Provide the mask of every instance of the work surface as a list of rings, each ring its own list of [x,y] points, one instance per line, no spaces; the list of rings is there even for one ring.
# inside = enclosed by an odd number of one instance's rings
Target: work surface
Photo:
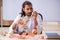
[[[29,37],[28,39],[28,37],[23,39],[19,38],[11,38],[7,36],[1,36],[0,34],[0,40],[60,40],[60,39],[46,39],[48,38],[41,39],[39,35],[37,35],[34,37]]]
[[[37,35],[28,37],[27,35],[25,38],[19,38],[21,37],[14,35],[16,36],[10,36],[10,37],[8,36],[4,36],[0,35],[0,40],[46,40],[46,38],[41,38],[42,35]]]

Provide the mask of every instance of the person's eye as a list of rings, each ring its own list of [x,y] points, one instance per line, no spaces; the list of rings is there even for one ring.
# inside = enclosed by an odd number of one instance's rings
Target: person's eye
[[[27,10],[29,10],[28,8]]]

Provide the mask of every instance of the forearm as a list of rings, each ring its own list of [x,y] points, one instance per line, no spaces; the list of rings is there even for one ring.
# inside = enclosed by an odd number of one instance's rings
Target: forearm
[[[13,30],[15,30],[16,26],[16,24],[13,24],[11,25]]]
[[[16,26],[12,24],[9,29],[9,33],[13,33],[12,32],[14,33],[14,31],[16,27]]]
[[[37,20],[38,19],[34,18],[34,26],[35,28],[38,24]]]
[[[13,32],[14,34],[16,27],[16,22],[13,22],[9,29],[9,33]]]

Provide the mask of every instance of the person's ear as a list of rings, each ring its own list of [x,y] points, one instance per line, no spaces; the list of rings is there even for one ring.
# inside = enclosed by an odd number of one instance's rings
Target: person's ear
[[[25,8],[23,8],[23,11],[25,11]]]

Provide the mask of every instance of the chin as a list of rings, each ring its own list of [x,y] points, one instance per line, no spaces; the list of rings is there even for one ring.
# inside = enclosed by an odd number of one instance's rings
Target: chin
[[[30,16],[32,15],[28,15],[26,16]]]

